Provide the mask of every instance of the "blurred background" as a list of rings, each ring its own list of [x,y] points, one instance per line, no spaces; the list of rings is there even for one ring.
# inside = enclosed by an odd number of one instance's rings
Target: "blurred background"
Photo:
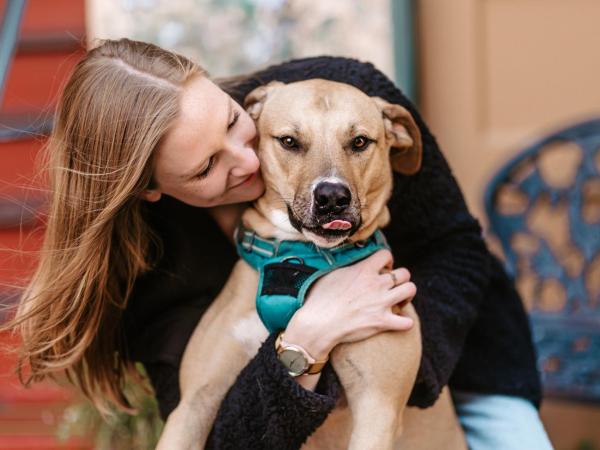
[[[600,2],[593,0],[327,0],[0,0],[0,303],[13,304],[34,263],[41,235],[44,183],[35,170],[35,159],[52,124],[52,112],[62,82],[86,49],[99,39],[126,37],[149,41],[192,57],[215,76],[240,74],[292,58],[326,54],[348,56],[371,62],[394,80],[416,103],[436,136],[462,188],[470,210],[481,220],[491,247],[504,257],[531,313],[548,395],[542,407],[543,419],[556,449],[600,449],[600,322],[597,309],[600,298],[600,85]],[[133,419],[121,416],[106,425],[70,390],[45,383],[28,390],[20,388],[13,373],[14,356],[6,352],[0,353],[0,448],[151,448],[155,404],[147,400],[143,416]],[[3,334],[1,343],[10,344],[13,338]]]

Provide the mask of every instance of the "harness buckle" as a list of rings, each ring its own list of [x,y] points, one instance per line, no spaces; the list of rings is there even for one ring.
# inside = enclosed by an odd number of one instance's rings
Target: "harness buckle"
[[[257,233],[253,232],[252,231],[250,241],[248,245],[245,249],[245,250],[247,253],[251,253],[254,245],[254,242],[256,234]]]

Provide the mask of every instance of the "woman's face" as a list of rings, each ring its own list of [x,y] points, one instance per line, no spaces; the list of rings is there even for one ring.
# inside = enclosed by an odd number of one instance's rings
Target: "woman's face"
[[[159,199],[162,192],[190,205],[208,207],[254,200],[260,196],[265,189],[259,169],[259,162],[254,149],[257,134],[254,123],[248,114],[227,94],[205,77],[199,77],[190,81],[185,87],[180,104],[180,114],[173,126],[166,135],[155,156],[155,166],[154,173],[155,187],[145,192],[144,196],[147,200],[154,201]]]

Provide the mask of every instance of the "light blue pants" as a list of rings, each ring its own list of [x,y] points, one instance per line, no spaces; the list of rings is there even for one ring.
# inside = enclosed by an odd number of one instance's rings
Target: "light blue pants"
[[[464,431],[468,445],[470,450],[553,450],[552,446],[541,421],[537,410],[529,401],[518,397],[502,395],[487,395],[453,391],[452,395],[459,420]]]

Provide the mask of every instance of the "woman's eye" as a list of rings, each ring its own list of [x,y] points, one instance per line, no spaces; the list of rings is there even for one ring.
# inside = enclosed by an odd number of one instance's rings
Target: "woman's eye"
[[[368,138],[364,136],[358,136],[353,139],[351,146],[352,145],[352,150],[359,152],[364,151],[369,145],[372,141]]]
[[[235,110],[233,120],[229,123],[227,129],[230,130],[235,125],[238,120],[240,116],[240,112]]]
[[[298,149],[299,147],[298,142],[293,137],[289,136],[283,136],[278,138],[279,141],[282,146],[287,149],[294,150]]]
[[[196,179],[203,179],[207,177],[211,171],[214,166],[215,161],[215,157],[214,155],[210,157],[209,162],[206,168],[195,176]]]

